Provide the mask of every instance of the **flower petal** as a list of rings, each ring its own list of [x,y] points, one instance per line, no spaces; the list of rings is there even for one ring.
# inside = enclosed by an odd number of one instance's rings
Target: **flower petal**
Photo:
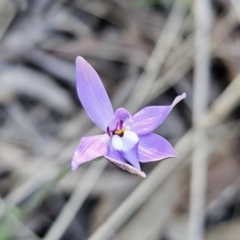
[[[134,147],[126,151],[122,151],[121,153],[124,158],[126,162],[133,166],[135,168],[139,170],[141,170],[141,169],[138,157],[138,142]]]
[[[177,157],[178,155],[169,142],[164,138],[156,134],[152,133],[147,135],[139,136],[138,155],[138,157],[139,161],[144,163],[147,162],[157,161],[172,157]]]
[[[95,124],[99,126],[102,130],[106,131],[108,124],[111,119],[113,115],[113,108],[105,89],[97,73],[88,62],[81,57],[77,57],[76,62],[77,89],[78,95],[83,107],[84,107],[89,116]]]
[[[76,150],[75,150],[71,165],[72,165],[72,169],[73,171],[77,169],[80,164],[87,162],[98,157],[103,156],[108,152],[108,147],[109,137],[106,133],[101,135],[89,136],[81,138],[80,143]]]
[[[132,129],[136,134],[141,135],[147,134],[151,132],[159,126],[166,118],[174,106],[180,101],[186,97],[186,96],[185,92],[183,94],[176,97],[171,105],[167,106],[152,106],[146,107],[142,109],[134,115],[133,114],[132,121],[133,119]]]
[[[135,168],[129,164],[126,163],[123,156],[117,151],[111,148],[109,148],[109,150],[107,154],[105,156],[109,161],[115,165],[123,170],[131,173],[142,177],[145,178],[146,176],[146,174],[145,173],[141,171],[136,168]]]

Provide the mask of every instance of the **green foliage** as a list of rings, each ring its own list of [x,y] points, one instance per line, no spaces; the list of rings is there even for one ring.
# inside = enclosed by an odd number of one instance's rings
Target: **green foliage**
[[[4,216],[0,219],[0,240],[8,240],[13,239],[14,236],[18,228],[21,228],[21,222],[28,217],[28,215],[32,213],[34,210],[40,206],[47,196],[54,188],[61,179],[69,172],[69,168],[64,168],[56,177],[56,178],[46,185],[43,186],[39,189],[36,192],[27,202],[25,206],[21,209],[18,207],[7,206],[5,212]]]

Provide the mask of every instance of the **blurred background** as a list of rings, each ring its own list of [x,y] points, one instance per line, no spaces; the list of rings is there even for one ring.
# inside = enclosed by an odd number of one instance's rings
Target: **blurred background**
[[[240,8],[238,0],[99,0],[0,0],[0,239],[49,240],[118,240],[201,240],[240,240],[240,235],[240,80]],[[145,105],[170,105],[176,95],[186,92],[188,97],[177,105],[166,120],[156,131],[171,142],[179,154],[179,158],[141,165],[147,176],[146,180],[122,171],[103,158],[80,166],[76,172],[70,172],[70,161],[81,136],[99,133],[82,108],[77,96],[75,86],[75,59],[79,54],[87,59],[97,71],[103,82],[115,108],[124,106],[133,114]]]

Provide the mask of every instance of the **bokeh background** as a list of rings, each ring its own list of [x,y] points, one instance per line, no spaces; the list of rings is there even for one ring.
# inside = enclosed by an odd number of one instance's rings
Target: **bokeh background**
[[[240,240],[240,128],[240,8],[238,0],[188,1],[184,0],[9,0],[0,0],[0,240],[41,240],[109,240],[185,240],[190,236],[189,240]],[[179,153],[179,158],[141,165],[148,176],[146,180],[122,171],[103,159],[84,164],[75,172],[70,172],[70,162],[74,151],[83,135],[99,133],[82,108],[76,93],[75,59],[79,54],[87,59],[100,75],[115,108],[125,106],[133,114],[145,105],[169,105],[177,95],[186,92],[188,97],[177,105],[166,120],[156,131],[170,141]]]

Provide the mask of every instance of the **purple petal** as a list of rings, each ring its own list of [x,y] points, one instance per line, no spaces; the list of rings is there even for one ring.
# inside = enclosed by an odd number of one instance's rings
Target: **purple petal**
[[[98,157],[103,156],[108,152],[108,147],[109,137],[106,133],[101,135],[89,136],[81,138],[80,143],[76,150],[75,150],[71,165],[72,165],[72,169],[73,171],[77,169],[80,164],[87,162]]]
[[[121,151],[122,157],[123,155],[124,159],[126,159],[127,162],[135,168],[139,170],[141,170],[140,165],[138,158],[137,152],[138,148],[138,142],[133,148],[126,151]]]
[[[81,57],[77,57],[76,62],[77,89],[78,95],[83,107],[84,107],[89,116],[95,124],[99,126],[102,130],[106,131],[108,124],[111,119],[113,115],[113,108],[105,89],[97,73],[88,62]]]
[[[168,141],[162,137],[156,134],[153,133],[142,136],[139,136],[138,155],[139,161],[142,162],[149,162],[161,160],[166,159],[164,158],[176,157],[178,156],[177,152],[176,152]]]
[[[151,132],[159,126],[166,118],[174,106],[180,101],[186,97],[186,96],[185,92],[183,94],[176,97],[171,105],[167,106],[152,106],[146,107],[142,109],[133,116],[132,119],[133,120],[132,129],[136,134],[141,135],[147,134]]]
[[[105,156],[109,161],[118,167],[125,171],[127,171],[133,174],[140,176],[144,178],[146,177],[146,175],[145,173],[141,171],[136,168],[135,168],[129,164],[126,163],[123,157],[119,152],[114,150],[115,149],[109,149],[108,153]]]

